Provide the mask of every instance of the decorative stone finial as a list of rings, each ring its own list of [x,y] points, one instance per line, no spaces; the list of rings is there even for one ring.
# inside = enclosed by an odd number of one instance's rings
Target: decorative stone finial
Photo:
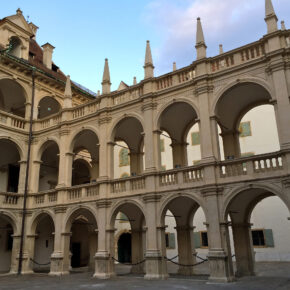
[[[267,33],[271,33],[278,30],[278,26],[277,25],[278,19],[275,13],[272,2],[271,0],[265,0],[265,21],[267,25]]]
[[[219,46],[219,54],[223,54],[224,53],[223,49],[223,45],[221,43]]]
[[[173,71],[177,71],[175,70],[177,69],[176,62],[173,62]]]
[[[106,57],[105,62],[103,75],[102,88],[102,92],[103,94],[110,93],[111,84],[110,80],[110,76],[108,60]]]
[[[283,19],[281,22],[281,30],[286,30],[285,22]]]
[[[206,48],[203,31],[200,17],[198,17],[197,20],[196,41],[196,47],[195,45],[197,52],[197,59],[201,59],[206,57]]]
[[[144,70],[145,79],[154,77],[154,68],[153,64],[152,55],[151,51],[150,44],[149,40],[147,40],[146,47],[145,57]]]
[[[137,83],[136,75],[135,77],[134,75],[133,81],[133,85],[136,85]]]
[[[16,11],[17,15],[22,15],[22,11],[19,7]]]
[[[67,76],[65,89],[64,96],[64,108],[71,108],[72,106],[72,95],[71,84],[70,77],[68,74]]]

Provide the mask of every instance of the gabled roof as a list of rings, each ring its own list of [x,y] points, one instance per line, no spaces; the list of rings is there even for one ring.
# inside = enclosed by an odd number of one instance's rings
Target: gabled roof
[[[24,17],[21,10],[19,9],[17,9],[17,13],[14,15],[3,18],[0,22],[0,26],[3,23],[7,22],[14,25],[15,26],[20,29],[26,32],[29,36],[33,36],[33,32]]]

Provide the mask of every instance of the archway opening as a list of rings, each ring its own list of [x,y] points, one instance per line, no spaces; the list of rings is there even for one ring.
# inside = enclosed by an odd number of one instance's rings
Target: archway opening
[[[86,129],[77,134],[73,141],[72,146],[72,152],[74,153],[74,157],[72,169],[72,185],[78,185],[86,183],[95,182],[99,176],[99,140],[97,135],[93,131]]]
[[[132,203],[126,203],[116,209],[112,217],[111,225],[116,231],[111,237],[111,252],[114,259],[113,268],[118,276],[131,273],[138,274],[144,274],[146,241],[145,226],[145,218],[139,207]]]
[[[117,123],[113,131],[112,136],[112,140],[114,144],[113,149],[111,153],[113,157],[113,163],[114,165],[112,169],[113,170],[112,175],[114,178],[118,178],[125,177],[125,173],[129,176],[134,176],[138,175],[142,173],[144,169],[144,165],[143,158],[144,160],[143,131],[144,131],[141,122],[137,119],[133,117],[126,117]]]
[[[18,192],[19,184],[19,180],[20,164],[19,166],[20,156],[19,151],[15,143],[9,140],[4,139],[0,139],[0,153],[1,151],[0,158],[0,191],[5,192]]]
[[[68,228],[69,226],[71,234],[70,241],[70,251],[71,259],[70,264],[73,271],[77,269],[81,269],[85,271],[94,269],[94,256],[97,251],[97,225],[96,220],[93,214],[88,210],[83,208],[75,211],[71,216],[68,222]]]
[[[131,263],[132,259],[131,252],[131,242],[132,236],[131,238],[131,233],[122,233],[118,240],[118,261],[121,263]]]
[[[1,80],[0,81],[0,110],[6,111],[8,113],[16,115],[23,118],[25,117],[25,112],[26,94],[23,88],[15,81],[7,79],[3,79]]]
[[[61,106],[60,106],[59,102],[52,97],[46,96],[39,101],[38,108],[38,119],[41,119],[57,113],[61,110]]]
[[[289,246],[290,240],[289,235],[285,236],[285,232],[289,232],[290,228],[288,219],[289,215],[289,210],[281,199],[272,192],[266,189],[258,188],[251,188],[241,192],[234,197],[228,206],[227,211],[227,217],[232,227],[229,229],[231,245],[234,256],[236,277],[256,275],[275,276],[283,275],[283,268],[288,268],[290,264],[289,253]]]
[[[22,44],[20,39],[18,37],[14,36],[13,35],[10,39],[9,45],[10,47],[9,53],[14,56],[20,58],[21,58],[21,48]]]
[[[42,214],[38,219],[37,225],[35,231],[35,242],[34,249],[33,268],[34,272],[49,272],[50,268],[50,259],[54,249],[54,223],[51,217],[47,214]]]
[[[1,214],[0,215],[0,255],[1,259],[0,268],[0,273],[6,273],[10,272],[11,268],[12,253],[13,245],[13,235],[14,233],[12,225],[9,219],[5,215]]]
[[[205,227],[206,222],[204,212],[198,203],[191,198],[182,196],[183,197],[178,197],[170,201],[163,210],[161,223],[163,231],[161,235],[162,249],[162,256],[166,257],[163,265],[169,275],[175,275],[177,274],[187,276],[198,275],[208,275],[209,271],[207,259],[208,247],[207,231]]]
[[[47,141],[43,146],[43,152],[41,156],[41,160],[39,178],[39,191],[44,191],[48,190],[53,189],[57,186],[58,182],[59,164],[59,148],[56,142],[52,141]]]
[[[271,98],[270,94],[265,88],[258,84],[250,82],[240,83],[232,87],[225,92],[218,101],[215,109],[215,113],[220,127],[225,159],[241,158],[240,139],[239,141],[240,133],[239,128],[240,122],[245,113],[258,106],[270,104]],[[261,121],[263,116],[268,116],[267,114],[260,111],[255,111],[255,114],[250,116],[256,120],[260,117]],[[245,134],[249,133],[248,122],[246,125],[242,125]],[[267,130],[263,126],[259,130],[260,132]]]
[[[161,150],[163,146],[162,142],[166,142],[164,144],[168,143],[168,140],[165,141],[165,137],[166,139],[170,138],[170,145],[172,148],[172,152],[173,168],[183,167],[188,165],[187,146],[187,139],[188,131],[196,122],[197,114],[193,107],[187,103],[183,102],[175,102],[167,107],[162,113],[159,119],[158,124],[159,130],[162,132],[166,132],[165,134],[161,133],[160,138]]]

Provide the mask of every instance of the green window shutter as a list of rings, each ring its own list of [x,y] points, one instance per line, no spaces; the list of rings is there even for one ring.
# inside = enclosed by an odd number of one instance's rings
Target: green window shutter
[[[191,134],[192,144],[193,146],[198,145],[200,145],[200,137],[199,132],[194,132]]]
[[[274,247],[274,243],[273,232],[271,229],[265,229],[264,231],[265,245],[268,247]]]
[[[169,248],[171,249],[175,249],[175,234],[173,233],[169,233]]]
[[[195,248],[200,248],[201,246],[201,237],[200,232],[194,232],[194,244]]]

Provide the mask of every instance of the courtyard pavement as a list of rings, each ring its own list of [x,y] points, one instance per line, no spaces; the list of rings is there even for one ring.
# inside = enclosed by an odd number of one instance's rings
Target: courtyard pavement
[[[208,275],[204,274],[199,274],[192,277],[184,277],[172,274],[167,280],[161,281],[162,280],[152,281],[144,280],[142,276],[128,274],[130,267],[117,265],[116,269],[117,277],[110,280],[100,280],[92,278],[92,273],[81,273],[77,272],[70,275],[59,277],[51,277],[46,274],[38,274],[19,276],[10,275],[4,276],[0,276],[0,290],[31,290],[36,289],[47,290],[62,289],[66,290],[103,289],[115,289],[119,290],[132,289],[150,289],[155,290],[166,289],[209,289],[242,289],[246,290],[253,289],[261,289],[265,290],[272,289],[290,290],[290,263],[257,263],[257,276],[253,277],[246,277],[239,279],[235,282],[226,284],[208,283]],[[174,268],[169,266],[169,272],[174,272]]]

